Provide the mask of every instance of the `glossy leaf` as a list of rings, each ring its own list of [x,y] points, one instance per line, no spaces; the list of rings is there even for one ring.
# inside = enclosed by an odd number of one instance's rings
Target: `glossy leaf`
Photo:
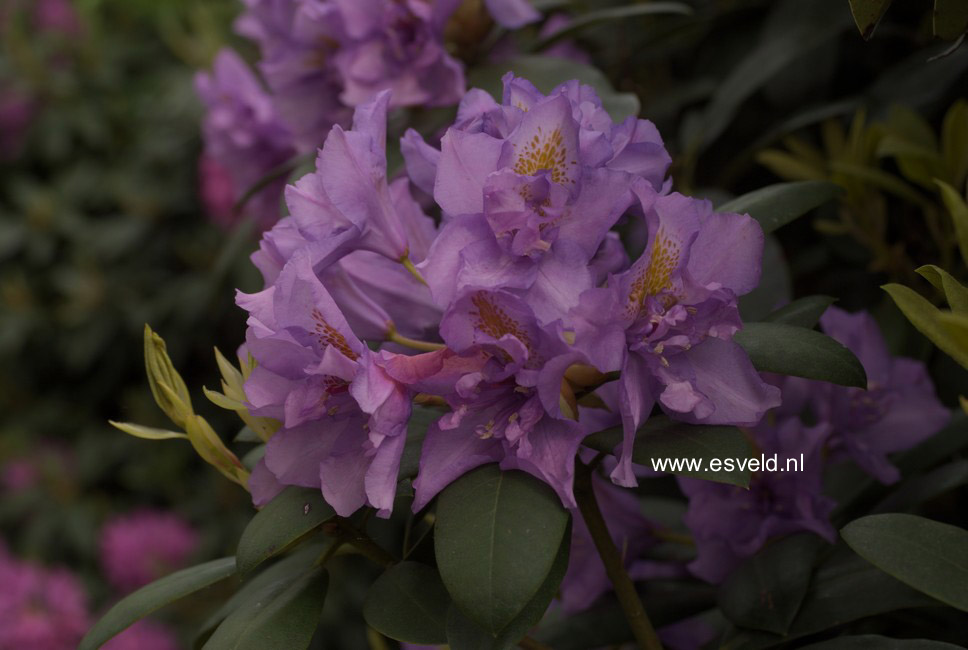
[[[854,551],[885,572],[912,587],[958,609],[968,612],[968,532],[958,527],[909,514],[874,514],[854,521],[842,529],[841,535]]]
[[[891,4],[891,0],[850,0],[850,10],[859,31],[863,38],[867,40],[871,38],[877,26]]]
[[[414,406],[408,425],[407,439],[401,459],[398,477],[400,480],[413,478],[417,475],[422,447],[428,429],[443,413],[439,410],[421,406]]]
[[[569,515],[552,489],[538,479],[519,471],[502,472],[496,465],[487,465],[469,472],[448,486],[438,498],[435,532],[435,551],[440,574],[452,598],[465,614],[490,633],[497,634],[519,615],[535,596],[550,574],[569,521]]]
[[[160,608],[232,575],[236,572],[235,557],[225,557],[179,571],[160,579],[137,590],[116,603],[90,630],[80,643],[78,650],[94,650],[136,622]]]
[[[837,197],[843,191],[839,186],[831,182],[819,181],[799,181],[770,185],[736,198],[718,207],[716,212],[728,212],[748,214],[759,222],[765,233],[769,233]]]
[[[817,331],[781,323],[746,323],[743,329],[734,335],[734,340],[745,349],[757,370],[830,382],[839,385],[867,388],[867,378],[863,366],[852,352],[835,340]]]
[[[737,626],[785,634],[797,613],[807,592],[816,557],[823,544],[822,539],[813,534],[806,533],[795,535],[773,542],[745,561],[732,572],[720,588],[718,595],[720,608],[727,617]]]
[[[820,318],[830,305],[834,303],[836,299],[828,296],[816,295],[798,299],[766,316],[762,321],[767,322],[778,323],[811,329],[816,326]]]
[[[245,529],[239,542],[237,552],[238,570],[244,575],[267,559],[281,553],[296,541],[335,515],[335,511],[327,504],[318,490],[295,487],[288,487],[255,515]]]
[[[897,284],[890,284],[881,286],[891,297],[904,315],[917,329],[939,348],[964,367],[968,367],[968,347],[961,346],[944,325],[941,319],[942,312],[925,298],[913,290],[903,285]]]
[[[387,569],[370,587],[363,605],[363,615],[369,625],[385,636],[403,642],[425,645],[435,645],[447,643],[446,617],[451,601],[438,573],[434,568],[417,562],[402,562]]]
[[[591,66],[577,62],[554,57],[526,55],[512,58],[504,62],[475,67],[468,72],[467,86],[481,88],[500,100],[503,94],[501,79],[508,71],[528,79],[542,92],[548,93],[556,86],[569,80],[576,79],[593,87],[600,96],[603,106],[616,123],[631,115],[637,115],[640,108],[637,97],[633,94],[617,92],[602,72]]]
[[[749,467],[715,471],[706,470],[711,459],[747,459],[751,457],[752,449],[745,435],[734,426],[695,425],[674,421],[665,416],[649,418],[638,430],[633,449],[633,462],[651,468],[652,459],[702,459],[702,469],[695,471],[683,469],[674,474],[747,487],[750,479]],[[584,439],[583,445],[611,454],[622,443],[622,429],[617,427],[590,435]]]
[[[203,648],[207,650],[258,650],[275,649],[298,650],[307,648],[319,624],[328,584],[328,576],[323,569],[317,568],[289,580],[281,579],[271,584],[258,597],[247,601],[229,615],[218,627]]]

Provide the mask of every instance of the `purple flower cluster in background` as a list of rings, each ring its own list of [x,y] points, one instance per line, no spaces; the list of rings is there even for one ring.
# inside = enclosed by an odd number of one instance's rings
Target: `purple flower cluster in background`
[[[231,49],[220,52],[210,72],[199,73],[195,84],[208,112],[204,121],[205,154],[200,164],[201,191],[208,208],[221,224],[231,220],[232,214],[224,209],[224,201],[211,201],[230,178],[232,203],[297,152],[311,152],[321,145],[333,125],[349,125],[354,107],[371,101],[382,91],[391,90],[390,108],[416,106],[447,106],[457,104],[465,93],[464,66],[448,52],[444,40],[445,28],[458,9],[461,0],[444,0],[430,3],[420,0],[245,0],[245,11],[236,22],[236,32],[254,41],[260,49],[259,78]],[[541,18],[527,0],[488,0],[485,5],[493,20],[507,28],[517,28]],[[279,218],[279,199],[284,180],[261,187],[246,210],[265,229]]]
[[[101,562],[106,577],[111,585],[121,593],[127,593],[184,566],[198,547],[198,535],[189,524],[173,513],[151,510],[141,510],[113,518],[106,523],[101,532],[100,546]]]

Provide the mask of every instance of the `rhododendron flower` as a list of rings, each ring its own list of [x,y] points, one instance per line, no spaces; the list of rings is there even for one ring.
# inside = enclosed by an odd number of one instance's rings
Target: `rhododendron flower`
[[[119,591],[126,593],[151,582],[185,566],[198,547],[198,534],[188,523],[173,513],[153,510],[142,510],[110,519],[104,526],[100,535],[100,559],[107,579]]]
[[[85,593],[79,580],[67,570],[49,569],[20,561],[8,555],[5,550],[0,550],[0,640],[0,650],[22,650],[26,648],[42,648],[46,650],[73,650],[90,625]]]
[[[830,431],[829,425],[805,426],[795,417],[781,419],[776,425],[762,423],[753,430],[754,441],[767,457],[776,454],[782,469],[786,459],[797,459],[800,471],[760,471],[753,475],[749,489],[690,478],[678,478],[680,486],[689,499],[689,507],[684,519],[695,540],[698,556],[688,567],[698,577],[713,583],[721,582],[742,559],[752,556],[770,539],[802,531],[813,532],[833,543],[837,532],[828,520],[835,503],[822,494],[822,455],[823,443]]]
[[[239,199],[274,169],[294,156],[291,133],[280,120],[272,100],[241,58],[233,50],[224,49],[217,55],[211,73],[200,72],[195,78],[196,89],[208,109],[203,124],[205,155],[231,179],[234,199]],[[246,212],[253,215],[264,228],[273,225],[279,218],[279,198],[286,179],[281,178],[258,191],[247,203]]]
[[[141,619],[101,646],[102,650],[178,650],[180,646],[177,637],[171,629],[164,625],[148,619]]]
[[[607,287],[590,289],[582,294],[580,306],[574,310],[577,347],[603,372],[620,370],[619,403],[625,434],[618,465],[611,475],[614,481],[629,487],[637,483],[631,467],[631,448],[635,433],[657,403],[673,418],[694,423],[755,425],[768,409],[780,404],[780,392],[760,379],[744,351],[730,338],[741,327],[736,298],[758,285],[763,237],[759,224],[746,215],[713,213],[709,203],[675,194],[658,195],[650,185],[638,180],[633,190],[648,226],[650,240],[643,254],[627,271],[611,277]]]
[[[266,470],[281,484],[320,488],[327,501],[342,515],[349,515],[366,502],[388,517],[392,508],[400,456],[402,452],[412,397],[406,388],[389,377],[383,367],[392,356],[389,352],[372,352],[355,336],[341,312],[314,272],[308,253],[299,250],[281,271],[274,284],[257,295],[239,294],[239,304],[250,313],[246,349],[258,363],[244,386],[251,414],[278,419],[284,426],[269,440],[255,486],[270,488],[266,494],[254,494],[257,504],[272,497],[271,484],[264,483]]]

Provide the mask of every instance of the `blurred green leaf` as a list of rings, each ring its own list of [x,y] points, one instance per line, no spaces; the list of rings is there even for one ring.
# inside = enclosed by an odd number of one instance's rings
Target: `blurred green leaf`
[[[850,0],[850,10],[861,36],[867,41],[871,38],[877,26],[891,4],[891,0]]]
[[[962,0],[935,0],[933,16],[933,29],[936,36],[946,40],[955,40],[964,34],[968,28],[968,4]]]
[[[445,644],[447,640],[446,625],[447,611],[451,601],[438,573],[434,568],[417,562],[402,562],[387,569],[370,587],[363,605],[363,615],[369,625],[382,634],[397,641],[425,645]]]
[[[965,200],[954,188],[942,181],[936,180],[941,193],[942,200],[953,221],[959,248],[964,262],[968,265],[968,204]]]
[[[112,638],[139,620],[164,606],[226,578],[236,572],[235,557],[225,557],[176,572],[141,588],[119,601],[95,624],[82,640],[78,650],[95,650]]]
[[[633,449],[633,462],[651,468],[652,459],[677,459],[681,458],[702,459],[702,469],[695,471],[685,469],[674,474],[745,487],[749,487],[750,471],[748,466],[712,471],[707,469],[710,459],[750,459],[753,450],[745,435],[736,427],[720,425],[696,425],[675,421],[665,416],[655,416],[648,419],[637,431]],[[583,440],[583,445],[610,454],[621,444],[623,436],[621,426],[592,434]]]
[[[764,322],[778,323],[811,329],[816,326],[824,312],[837,300],[833,297],[817,295],[800,298],[762,318]]]
[[[334,516],[335,512],[325,501],[318,490],[289,486],[257,513],[246,527],[239,541],[237,552],[238,571],[244,575],[266,560],[282,552],[295,542]]]
[[[866,388],[867,380],[864,368],[853,353],[835,340],[817,331],[781,323],[745,323],[743,329],[734,334],[734,340],[747,351],[755,368],[762,372],[770,372],[830,382],[841,385]]]
[[[543,38],[534,46],[534,50],[541,51],[563,39],[572,37],[581,31],[589,27],[616,20],[623,20],[642,16],[668,14],[689,15],[693,13],[692,8],[688,5],[681,2],[667,2],[657,1],[644,4],[635,4],[628,6],[611,7],[592,11],[573,16],[564,27]]]
[[[942,323],[942,312],[922,296],[913,290],[903,285],[897,284],[890,284],[881,286],[891,297],[904,315],[916,328],[920,332],[939,348],[961,365],[968,368],[968,347],[961,345]]]
[[[960,528],[914,515],[895,513],[871,515],[855,520],[841,530],[842,537],[854,551],[880,569],[904,583],[957,609],[968,612],[968,532]]]
[[[843,190],[836,184],[826,181],[800,181],[771,185],[754,191],[725,203],[717,208],[717,212],[726,212],[748,214],[759,222],[765,233],[769,233],[837,197]]]
[[[443,582],[454,601],[465,614],[490,633],[497,634],[516,618],[535,596],[551,572],[569,521],[569,515],[552,489],[545,483],[520,471],[502,471],[495,465],[486,465],[464,475],[445,488],[438,498],[435,531],[435,546],[437,562]]]

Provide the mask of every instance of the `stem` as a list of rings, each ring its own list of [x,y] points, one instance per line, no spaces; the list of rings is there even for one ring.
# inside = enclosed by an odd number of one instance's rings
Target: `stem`
[[[428,286],[426,281],[422,275],[409,258],[409,255],[404,255],[400,260],[405,269],[419,282],[425,286]]]
[[[422,341],[406,337],[398,333],[395,329],[391,328],[387,334],[386,341],[393,342],[414,349],[427,352],[439,350],[446,347],[445,344]]]
[[[576,472],[574,490],[579,509],[604,565],[626,618],[639,646],[643,650],[662,650],[662,645],[648,617],[631,580],[625,569],[621,556],[609,532],[596,500],[592,483],[592,470],[576,458]]]
[[[344,519],[340,518],[337,522],[341,530],[341,536],[344,542],[354,548],[363,555],[374,562],[386,568],[397,563],[397,559],[387,551],[377,544],[363,532],[357,529]]]

